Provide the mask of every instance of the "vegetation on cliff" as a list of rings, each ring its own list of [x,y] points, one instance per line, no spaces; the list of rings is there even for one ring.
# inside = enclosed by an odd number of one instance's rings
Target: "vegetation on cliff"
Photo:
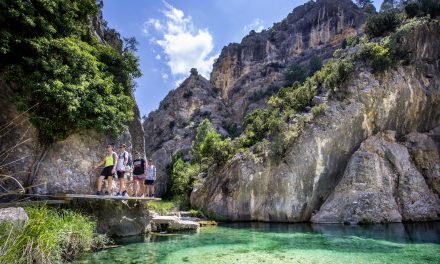
[[[399,60],[410,59],[404,45],[405,39],[419,26],[430,21],[430,17],[412,18],[408,15],[386,12],[372,16],[367,23],[368,32],[362,36],[348,37],[343,48],[336,51],[333,58],[327,61],[324,66],[306,78],[307,70],[301,66],[293,65],[286,73],[286,79],[291,85],[282,88],[268,99],[266,108],[257,109],[246,116],[243,124],[244,130],[239,137],[232,139],[224,138],[214,130],[209,133],[200,133],[209,122],[205,120],[198,129],[197,136],[193,144],[192,160],[186,162],[181,158],[174,159],[171,165],[173,169],[171,173],[172,177],[171,189],[177,190],[174,185],[183,183],[186,190],[178,193],[183,196],[189,193],[198,180],[213,167],[218,169],[233,158],[238,153],[267,153],[278,156],[279,160],[282,160],[290,144],[301,135],[305,124],[311,122],[313,118],[325,114],[329,107],[326,102],[331,100],[342,101],[350,98],[352,91],[347,83],[355,70],[369,70],[374,74],[380,74],[398,64]],[[312,100],[315,96],[319,96],[323,102],[312,105]],[[203,146],[203,144],[209,145],[209,151],[201,151],[202,148],[193,146]],[[419,5],[423,6],[422,0]],[[195,169],[194,164],[198,165]]]
[[[40,139],[46,143],[66,138],[70,134],[82,129],[94,128],[99,131],[111,135],[119,135],[126,126],[127,121],[132,119],[134,102],[131,95],[134,86],[133,79],[140,76],[138,61],[129,48],[122,50],[100,42],[94,35],[90,26],[92,17],[96,16],[100,8],[95,0],[85,0],[27,1],[23,0],[15,1],[0,1],[0,21],[3,25],[0,30],[0,72],[14,90],[14,101],[21,110],[29,110],[31,121],[39,130]]]
[[[43,206],[41,207],[31,207],[26,209],[29,219],[25,224],[19,224],[6,222],[0,223],[0,263],[58,263],[72,260],[82,252],[101,247],[111,241],[104,235],[99,235],[94,233],[96,223],[87,217],[79,213],[71,211],[60,211]]]

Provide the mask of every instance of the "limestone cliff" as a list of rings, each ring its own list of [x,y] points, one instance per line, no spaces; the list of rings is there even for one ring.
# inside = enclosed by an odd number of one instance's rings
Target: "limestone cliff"
[[[440,219],[440,201],[438,197],[438,182],[440,178],[438,150],[429,135],[413,132],[406,137],[406,141],[401,144],[395,140],[395,131],[386,131],[370,137],[362,143],[359,149],[353,154],[341,179],[332,194],[321,207],[318,213],[310,219],[314,222],[339,223],[345,222],[356,223],[416,221],[436,220]],[[429,167],[430,173],[419,170],[420,166],[425,167],[427,162],[431,163]]]
[[[223,128],[223,121],[227,119],[229,113],[218,92],[211,83],[193,69],[190,76],[176,89],[170,92],[162,101],[158,110],[150,113],[144,124],[145,138],[147,155],[153,159],[158,169],[158,180],[157,189],[158,193],[165,193],[168,182],[168,176],[165,170],[170,161],[172,155],[179,151],[188,156],[192,141],[194,137],[196,127],[203,118],[210,118],[217,130],[227,133]]]
[[[267,96],[256,99],[252,94],[259,93],[263,94],[272,87],[279,87],[283,85],[285,69],[292,64],[305,64],[313,54],[325,60],[331,56],[335,49],[339,48],[345,37],[359,33],[361,26],[368,15],[356,7],[351,0],[319,0],[315,2],[311,1],[294,9],[286,18],[272,27],[259,33],[252,32],[242,40],[240,44],[234,43],[225,47],[216,61],[211,74],[211,80],[215,86],[221,90],[222,97],[226,100],[229,107],[233,112],[234,121],[240,123],[245,115],[250,111],[262,106]]]
[[[191,196],[192,205],[225,219],[234,220],[283,221],[289,222],[308,221],[312,218],[316,222],[350,222],[439,220],[438,176],[437,158],[439,149],[423,135],[409,133],[430,131],[433,139],[438,138],[436,127],[440,125],[440,53],[437,46],[440,40],[440,24],[436,19],[417,28],[402,41],[411,59],[384,73],[373,75],[363,64],[358,64],[350,81],[344,85],[349,89],[351,95],[344,101],[329,99],[327,113],[306,125],[300,137],[290,142],[285,157],[281,159],[267,151],[259,155],[247,152],[235,156],[233,160],[221,168],[212,169],[201,185],[195,188]],[[385,130],[393,130],[396,136],[372,136]],[[407,140],[398,140],[406,136]]]
[[[209,117],[219,132],[225,135],[234,136],[240,131],[240,126],[246,114],[259,107],[264,107],[266,99],[284,84],[284,74],[288,66],[296,63],[306,64],[312,56],[316,55],[325,60],[339,47],[346,36],[355,35],[361,31],[361,26],[368,15],[361,10],[349,0],[317,0],[295,8],[282,22],[276,23],[269,29],[258,33],[252,32],[239,43],[234,43],[224,47],[219,57],[214,64],[209,82],[199,75],[199,81],[195,81],[197,74],[192,74],[180,87],[169,93],[161,103],[158,110],[152,112],[144,122],[146,153],[156,161],[159,172],[158,179],[158,195],[164,194],[169,176],[165,170],[173,155],[180,150],[187,157],[198,121],[205,117]]]

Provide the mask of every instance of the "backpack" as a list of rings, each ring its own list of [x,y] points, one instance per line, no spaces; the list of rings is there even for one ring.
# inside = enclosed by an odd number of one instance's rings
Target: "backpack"
[[[132,166],[133,164],[132,155],[128,154],[127,166],[133,167]]]

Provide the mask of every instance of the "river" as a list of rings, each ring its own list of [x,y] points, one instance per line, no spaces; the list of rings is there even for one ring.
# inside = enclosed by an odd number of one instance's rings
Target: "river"
[[[119,241],[120,247],[89,254],[83,256],[76,263],[143,263],[212,263],[216,264],[225,263],[354,263],[440,263],[440,222],[430,222],[428,223],[400,224],[365,225],[284,224],[252,223],[243,223],[223,224],[216,227],[206,227],[196,234],[162,235],[149,235],[144,238],[134,238]]]

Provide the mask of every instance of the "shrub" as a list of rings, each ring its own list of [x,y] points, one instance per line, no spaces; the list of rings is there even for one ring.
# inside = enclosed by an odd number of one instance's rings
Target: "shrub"
[[[367,19],[365,26],[365,33],[369,38],[380,37],[386,35],[386,34],[394,31],[400,23],[400,20],[398,14],[391,12],[383,12],[375,15]]]
[[[291,86],[293,83],[298,82],[302,82],[306,79],[307,75],[307,72],[305,68],[301,65],[297,64],[293,64],[288,68],[286,73],[285,76],[285,86]]]
[[[249,97],[249,101],[252,102],[256,102],[264,98],[266,98],[278,92],[280,88],[279,86],[271,85],[265,90],[259,90],[252,93]]]
[[[222,136],[214,128],[209,120],[205,118],[202,122],[197,129],[196,136],[192,144],[191,152],[192,156],[191,163],[198,163],[203,167],[202,169],[203,171],[205,167],[209,167],[215,164],[222,165],[233,155],[235,151],[230,138],[222,139]]]
[[[186,90],[183,94],[183,98],[187,99],[191,97],[193,94],[192,90]]]
[[[408,3],[405,7],[405,11],[408,17],[412,17],[419,16],[419,17],[428,15],[432,18],[434,18],[438,16],[440,16],[440,1],[436,0],[417,0],[419,1]]]
[[[251,113],[246,116],[244,121],[244,125],[246,129],[244,135],[240,139],[240,145],[244,147],[249,147],[260,141],[266,137],[276,134],[282,130],[283,125],[283,121],[280,116],[278,110],[272,109],[257,109]]]
[[[328,91],[330,96],[334,96],[338,99],[342,99],[346,97],[349,91],[342,89],[344,83],[349,79],[350,75],[353,71],[354,67],[353,63],[350,58],[346,60],[333,60],[329,62],[324,66],[322,70],[317,73],[316,77],[316,81],[322,85],[324,89]]]
[[[44,207],[28,208],[26,210],[30,219],[23,225],[12,225],[9,223],[4,223],[0,224],[0,263],[57,263],[65,261],[70,261],[79,254],[90,249],[98,244],[108,242],[108,238],[94,235],[95,222],[80,214],[72,211],[58,211]]]
[[[308,75],[310,76],[314,74],[316,72],[322,68],[322,61],[320,57],[316,55],[313,55],[310,60],[309,62],[308,69]]]
[[[385,70],[389,67],[392,66],[394,61],[391,55],[390,49],[383,46],[377,43],[368,43],[361,46],[359,53],[359,58],[364,62],[371,66],[373,72],[380,72]]]
[[[311,112],[312,112],[314,116],[319,116],[325,114],[325,112],[326,112],[328,108],[327,104],[323,103],[318,105],[317,105],[313,107],[312,106]]]
[[[200,168],[199,164],[193,164],[187,163],[180,158],[179,158],[173,163],[172,167],[171,182],[171,190],[170,190],[174,198],[178,197],[187,196],[191,193],[193,185],[197,178],[200,172]]]
[[[146,204],[147,208],[147,209],[152,210],[160,214],[160,215],[164,215],[173,210],[176,209],[176,205],[171,201],[151,201]]]

